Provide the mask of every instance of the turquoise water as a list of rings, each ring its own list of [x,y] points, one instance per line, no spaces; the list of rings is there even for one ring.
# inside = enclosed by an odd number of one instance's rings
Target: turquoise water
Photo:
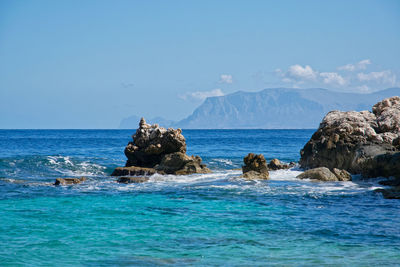
[[[388,200],[372,191],[379,186],[374,180],[347,182],[318,183],[294,178],[302,171],[297,168],[272,172],[270,181],[248,181],[238,178],[242,158],[249,152],[263,153],[268,159],[279,158],[287,162],[298,160],[300,149],[312,134],[312,130],[184,130],[189,154],[199,154],[214,172],[210,174],[182,176],[153,176],[148,183],[123,185],[115,183],[115,179],[109,176],[114,167],[124,165],[123,150],[133,131],[69,130],[58,131],[54,130],[0,130],[0,266],[26,265],[138,266],[192,265],[197,266],[263,266],[267,265],[288,266],[332,265],[339,266],[397,266],[400,261],[400,201]],[[55,187],[50,184],[58,177],[77,177],[86,175],[88,179],[83,185]]]

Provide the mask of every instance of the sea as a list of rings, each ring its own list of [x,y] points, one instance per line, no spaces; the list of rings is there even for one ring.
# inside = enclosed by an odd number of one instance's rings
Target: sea
[[[240,178],[243,159],[249,152],[264,154],[267,160],[277,158],[284,162],[299,161],[299,152],[315,130],[183,130],[189,155],[199,155],[213,173],[181,176],[167,175],[153,175],[148,182],[137,184],[120,184],[110,175],[114,168],[125,164],[124,149],[135,130],[0,130],[0,266],[400,266],[400,200],[385,199],[373,190],[380,187],[376,179],[363,180],[360,176],[353,176],[353,182],[318,182],[296,178],[302,171],[298,165],[288,170],[270,171],[270,180],[247,180]],[[56,177],[87,177],[83,184],[65,186],[53,186]]]

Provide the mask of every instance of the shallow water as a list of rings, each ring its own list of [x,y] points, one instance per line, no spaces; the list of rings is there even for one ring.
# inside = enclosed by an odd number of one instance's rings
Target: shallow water
[[[313,130],[183,130],[188,146],[188,154],[200,155],[214,173],[188,176],[153,175],[148,183],[126,185],[117,183],[109,175],[115,167],[125,165],[123,150],[134,130],[0,130],[0,265],[83,265],[87,266],[130,265],[144,266],[185,265],[221,266],[278,265],[294,266],[305,265],[375,266],[379,264],[391,266],[399,265],[400,257],[400,201],[383,199],[381,195],[373,192],[379,186],[375,180],[362,181],[356,177],[354,182],[336,182],[322,183],[296,179],[299,169],[272,171],[270,181],[249,181],[238,178],[243,157],[249,152],[263,153],[267,159],[278,158],[286,162],[299,160],[299,151],[312,134]],[[51,185],[57,177],[76,177],[85,176],[89,179],[81,185],[55,187]]]

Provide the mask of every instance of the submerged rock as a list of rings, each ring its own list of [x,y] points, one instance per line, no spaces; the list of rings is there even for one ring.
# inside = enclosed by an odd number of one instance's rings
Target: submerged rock
[[[249,179],[267,179],[269,178],[269,174],[265,158],[262,154],[258,154],[250,153],[248,155],[244,157],[244,166],[242,166],[242,170],[243,174],[242,177]]]
[[[147,177],[119,177],[117,181],[119,183],[129,184],[130,183],[141,183],[146,182],[151,178]]]
[[[82,182],[86,181],[86,177],[82,177],[80,178],[57,178],[54,184],[55,185],[69,185],[78,184]]]
[[[347,112],[335,111],[331,111],[325,116],[318,129],[300,152],[301,156],[300,163],[301,167],[306,168],[326,167],[332,170],[335,168],[342,169],[355,174],[361,174],[365,177],[392,176],[400,177],[400,97],[396,96],[383,100],[372,107],[373,112],[365,111],[358,112],[352,111]]]
[[[383,197],[387,199],[400,199],[400,186],[396,186],[388,189],[376,189],[375,192],[380,193],[382,193]]]
[[[347,171],[343,170],[336,169],[336,168],[331,171],[328,168],[324,167],[320,167],[318,168],[310,169],[301,174],[297,176],[297,178],[304,179],[308,178],[310,179],[322,181],[349,181],[351,180],[351,176]]]
[[[151,175],[155,173],[166,174],[174,174],[179,175],[197,173],[205,173],[212,172],[202,163],[202,159],[198,156],[190,156],[186,155],[186,143],[183,135],[181,129],[167,129],[160,127],[156,124],[150,125],[142,118],[139,123],[139,127],[136,132],[132,137],[133,141],[128,143],[124,152],[127,158],[126,167],[117,167],[111,175],[113,176],[132,176]]]

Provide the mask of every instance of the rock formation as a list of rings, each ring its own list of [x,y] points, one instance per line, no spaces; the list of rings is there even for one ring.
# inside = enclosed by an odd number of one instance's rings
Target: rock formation
[[[181,129],[167,129],[160,127],[156,124],[150,125],[142,118],[139,123],[139,127],[136,132],[132,137],[133,141],[128,143],[124,151],[127,158],[126,167],[117,167],[111,175],[113,176],[136,176],[151,175],[155,173],[166,174],[178,174],[207,173],[211,171],[202,162],[200,156],[190,156],[186,155],[186,143],[183,135]]]
[[[328,168],[324,167],[318,167],[320,168],[316,168],[308,170],[301,174],[297,176],[297,178],[304,179],[308,178],[313,180],[326,181],[350,181],[351,179],[351,175],[347,171],[334,168],[331,172]]]
[[[54,184],[55,185],[69,185],[78,184],[82,182],[86,181],[86,177],[82,177],[80,178],[57,178]]]
[[[289,163],[291,164],[285,164],[280,161],[281,160],[274,158],[276,159],[272,159],[267,166],[269,170],[273,170],[288,169],[294,167],[296,163],[294,162]]]
[[[242,177],[249,179],[267,179],[269,178],[269,174],[265,158],[262,154],[257,155],[257,154],[250,153],[245,157],[244,158],[244,164],[245,164],[242,168],[243,173]]]
[[[355,174],[361,174],[365,177],[376,177],[380,176],[387,177],[391,176],[400,177],[400,97],[395,97],[387,98],[373,106],[372,112],[366,111],[357,112],[353,111],[346,112],[336,111],[331,111],[325,116],[318,129],[300,152],[301,156],[300,163],[301,167],[306,168],[326,167],[333,171],[333,168],[343,169]]]

